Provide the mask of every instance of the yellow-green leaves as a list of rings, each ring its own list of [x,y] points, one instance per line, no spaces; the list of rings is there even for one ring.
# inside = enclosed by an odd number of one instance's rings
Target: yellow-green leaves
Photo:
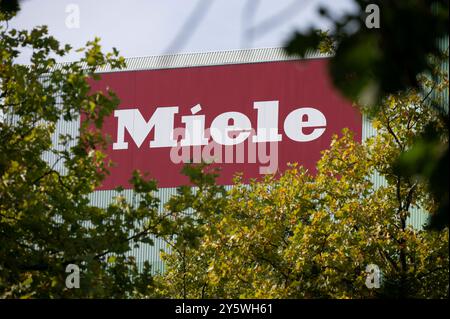
[[[110,114],[120,102],[113,92],[91,92],[90,81],[95,81],[93,74],[100,67],[107,65],[118,68],[124,65],[124,61],[115,49],[112,53],[102,53],[98,38],[89,43],[85,51],[86,55],[79,61],[55,65],[54,54],[62,56],[71,50],[70,45],[61,46],[56,39],[48,35],[47,27],[38,27],[28,31],[6,30],[3,23],[0,27],[0,108],[2,116],[0,123],[0,242],[0,297],[17,298],[92,297],[122,298],[152,293],[153,288],[148,264],[139,271],[135,260],[125,254],[133,247],[142,243],[152,244],[150,233],[166,233],[171,231],[170,221],[162,220],[157,213],[159,201],[149,191],[155,189],[154,181],[141,181],[137,183],[136,196],[142,196],[138,208],[121,199],[104,208],[92,207],[88,196],[99,185],[108,170],[104,151],[105,141],[100,130],[104,117]],[[80,134],[63,134],[52,136],[59,120],[78,121],[81,113],[84,117]],[[65,285],[65,266],[71,263],[78,265],[82,273],[80,289],[68,289]],[[30,49],[31,57],[28,66],[16,64],[16,57],[23,48]]]
[[[402,147],[388,130],[397,131],[402,142],[409,139],[403,127],[404,121],[395,117],[394,111],[407,105],[412,98],[406,96],[406,100],[390,99],[385,116],[394,117],[388,122],[386,117],[376,120],[380,135],[362,144],[355,141],[352,132],[344,129],[341,136],[334,136],[330,148],[326,150],[317,165],[317,172],[314,176],[295,163],[279,177],[268,176],[261,181],[243,185],[239,176],[235,180],[235,184],[227,193],[219,192],[212,175],[204,175],[203,166],[188,166],[185,171],[202,191],[198,194],[187,188],[182,188],[166,209],[189,212],[189,218],[178,224],[180,237],[171,238],[174,249],[163,257],[168,271],[157,279],[161,287],[159,295],[173,297],[205,298],[370,298],[383,296],[444,297],[448,294],[445,283],[448,278],[448,266],[442,266],[448,259],[448,232],[434,234],[409,227],[406,222],[413,206],[428,196],[424,189],[402,178],[398,179],[393,170],[393,157]],[[366,287],[366,266],[374,263],[382,270],[384,281],[381,289],[373,290]],[[370,175],[377,171],[387,179],[386,186],[374,188]],[[185,233],[193,233],[194,229],[198,229],[195,247],[185,244],[193,237],[187,237]],[[408,108],[406,119],[417,116],[415,108]],[[426,275],[435,268],[435,258],[439,267],[434,275]]]

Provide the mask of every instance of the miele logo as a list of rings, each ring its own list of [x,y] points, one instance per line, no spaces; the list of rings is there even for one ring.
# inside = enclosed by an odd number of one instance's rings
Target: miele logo
[[[99,190],[111,190],[117,187],[132,188],[129,180],[133,171],[137,170],[158,182],[158,188],[175,187],[190,184],[189,179],[181,172],[185,163],[212,163],[207,169],[218,170],[217,183],[221,185],[231,185],[237,174],[242,177],[242,182],[247,183],[264,178],[263,174],[272,173],[277,177],[288,168],[290,163],[296,163],[311,174],[315,174],[322,151],[328,148],[334,134],[339,134],[344,127],[355,132],[355,138],[359,141],[361,136],[362,122],[361,114],[334,87],[328,76],[328,59],[308,59],[299,61],[282,61],[149,70],[104,73],[99,81],[92,81],[91,86],[94,91],[113,89],[121,101],[120,107],[107,117],[102,128],[102,134],[113,137],[105,152],[105,161],[112,164]]]
[[[125,129],[139,149],[153,128],[155,137],[149,142],[149,148],[185,146],[196,146],[207,145],[209,141],[205,129],[205,115],[196,115],[202,110],[201,105],[197,105],[191,108],[191,115],[181,116],[181,122],[185,125],[183,129],[183,137],[179,143],[176,138],[174,123],[175,116],[179,111],[179,106],[165,107],[158,107],[147,122],[138,109],[131,109],[115,110],[114,115],[118,120],[117,131],[117,140],[113,145],[114,150],[128,149],[129,143],[125,141]],[[288,138],[298,142],[307,142],[317,139],[324,133],[326,126],[326,118],[319,110],[309,107],[301,107],[290,112],[284,120],[284,131]],[[251,134],[253,128],[250,120],[245,114],[238,112],[226,112],[217,116],[212,122],[209,130],[211,138],[217,143],[223,145],[234,145],[244,142]],[[256,134],[252,136],[252,141],[256,143],[271,142],[278,142],[282,140],[282,135],[278,133],[278,119],[279,101],[261,101],[253,103],[253,108],[257,110],[257,123]],[[308,133],[303,132],[303,128],[314,128]]]
[[[218,115],[212,120],[210,128],[205,128],[205,115],[199,114],[202,110],[201,104],[197,104],[190,109],[191,115],[182,116],[181,121],[185,127],[174,128],[175,116],[179,111],[179,106],[163,107],[158,107],[149,119],[145,120],[139,109],[128,109],[116,110],[114,115],[117,119],[117,139],[113,146],[113,150],[127,150],[131,141],[125,141],[125,129],[139,149],[152,130],[154,134],[148,145],[149,148],[170,148],[170,161],[175,164],[191,162],[198,163],[203,162],[226,163],[260,163],[259,174],[276,173],[278,166],[278,143],[284,138],[279,132],[279,101],[257,101],[252,104],[257,113],[256,131],[252,126],[250,119],[245,114],[238,112],[226,112]],[[300,107],[290,112],[283,121],[284,134],[290,139],[297,142],[309,142],[319,138],[325,131],[327,122],[323,113],[313,107]],[[247,147],[243,146],[247,141]]]

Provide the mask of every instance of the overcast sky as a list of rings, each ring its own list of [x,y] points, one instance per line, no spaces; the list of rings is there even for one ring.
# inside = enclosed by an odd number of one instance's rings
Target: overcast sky
[[[100,37],[102,46],[109,50],[113,47],[118,48],[121,54],[126,57],[154,55],[185,52],[199,52],[251,48],[274,47],[282,46],[287,37],[295,30],[306,28],[312,25],[324,29],[329,27],[323,19],[317,15],[317,7],[326,6],[334,15],[339,16],[356,8],[353,0],[138,0],[22,0],[20,13],[10,22],[10,26],[20,29],[28,29],[38,25],[48,25],[50,33],[63,43],[69,43],[77,49],[96,36]],[[76,59],[75,53],[63,59],[64,61]],[[25,53],[19,61],[24,63],[27,58]]]

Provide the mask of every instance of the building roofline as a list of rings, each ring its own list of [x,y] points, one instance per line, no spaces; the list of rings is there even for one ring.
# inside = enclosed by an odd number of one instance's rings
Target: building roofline
[[[266,48],[244,49],[217,51],[171,54],[165,55],[138,56],[125,58],[126,67],[122,69],[113,69],[108,65],[97,69],[95,73],[104,73],[119,72],[149,70],[169,69],[193,67],[226,65],[255,63],[298,60],[307,59],[326,58],[331,55],[324,54],[314,51],[307,52],[303,58],[297,55],[289,55],[280,47],[274,47],[270,48]],[[61,66],[70,62],[57,63]]]
[[[276,47],[274,48],[266,48],[248,49],[202,52],[173,54],[156,56],[146,56],[125,58],[126,66],[123,70],[113,70],[108,67],[105,67],[98,70],[99,73],[127,71],[166,69],[193,67],[239,64],[297,60],[302,59],[298,56],[291,56],[287,55],[283,48]],[[303,59],[320,58],[324,58],[329,56],[315,52],[308,52]]]

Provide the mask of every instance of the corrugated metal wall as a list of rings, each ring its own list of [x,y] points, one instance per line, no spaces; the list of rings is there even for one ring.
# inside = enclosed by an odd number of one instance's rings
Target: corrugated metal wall
[[[417,207],[413,207],[409,209],[411,213],[406,223],[418,229],[422,228],[427,221],[429,214],[422,209]],[[376,131],[371,124],[371,123],[367,115],[363,115],[363,119],[362,140],[364,141],[368,138],[375,135]],[[371,177],[372,181],[376,187],[383,186],[387,185],[385,178],[376,172]]]
[[[447,90],[441,93],[439,97],[443,99],[443,104],[447,113],[448,113],[449,109],[449,93],[448,88]],[[440,48],[445,52],[449,53],[449,37],[447,36],[440,40],[439,43]],[[441,64],[441,68],[447,75],[448,77],[449,69],[449,60],[447,59],[446,61]]]
[[[152,237],[154,241],[154,245],[152,246],[148,244],[140,244],[140,248],[133,248],[128,255],[135,257],[140,268],[142,267],[144,262],[148,260],[152,268],[155,273],[162,272],[164,268],[163,262],[161,261],[160,254],[160,250],[169,251],[170,248],[164,241],[158,238]],[[91,204],[98,207],[106,208],[113,199],[115,197],[119,195],[118,191],[110,190],[104,190],[100,191],[97,191],[91,194],[90,197]],[[164,205],[172,195],[176,194],[176,188],[160,188],[155,195],[160,201],[159,211],[161,214],[164,210]],[[120,195],[124,197],[130,205],[137,205],[139,198],[134,194],[133,190],[124,190]]]
[[[162,56],[140,57],[127,59],[127,70],[140,70],[172,68],[188,67],[208,65],[215,65],[249,63],[294,60],[299,58],[287,56],[281,48],[269,48],[267,49],[257,49],[201,53],[172,55],[168,56]],[[145,260],[149,261],[155,272],[163,271],[164,266],[159,256],[160,249],[168,249],[165,243],[156,238],[154,246],[144,245],[137,249],[133,249],[129,254],[136,257],[137,262],[141,265]],[[106,207],[113,197],[118,193],[114,191],[97,191],[90,195],[91,204],[101,207]],[[58,134],[63,133],[78,134],[79,121],[75,121],[67,123],[61,121],[58,125],[54,139],[54,146],[58,143],[57,138]],[[426,220],[427,214],[419,209],[413,209],[408,222],[415,227],[421,227]],[[164,205],[171,196],[176,193],[176,188],[161,188],[156,194],[161,202],[159,209],[162,213]],[[366,116],[363,117],[363,140],[376,133]],[[131,190],[125,190],[122,194],[131,204],[136,200]],[[372,177],[375,185],[385,185],[385,180],[376,173]],[[306,58],[321,58],[327,56],[313,53],[309,53]],[[50,163],[54,163],[54,159],[50,152],[44,156]],[[99,73],[110,72],[116,72],[107,68],[99,69]],[[448,46],[448,38],[442,44],[446,49]],[[62,163],[59,163],[57,168],[63,170]],[[444,66],[448,72],[448,63]],[[448,102],[448,92],[446,92],[446,97]]]

